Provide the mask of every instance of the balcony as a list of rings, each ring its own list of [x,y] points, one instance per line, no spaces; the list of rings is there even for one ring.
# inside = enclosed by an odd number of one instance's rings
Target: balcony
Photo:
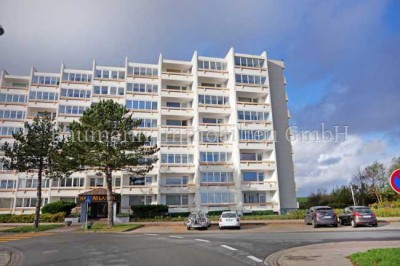
[[[161,148],[160,146],[161,152],[167,153],[171,152],[178,153],[183,153],[189,151],[193,151],[194,147],[194,145],[193,144],[183,143],[161,143]]]
[[[258,160],[252,160],[248,161],[242,160],[240,162],[240,169],[243,170],[268,170],[270,171],[275,170],[275,163],[274,161],[264,160],[256,161]]]
[[[276,191],[278,188],[277,182],[275,181],[268,181],[252,182],[248,182],[242,181],[241,186],[241,190],[244,191]]]
[[[158,188],[156,184],[152,184],[150,185],[145,185],[141,186],[137,185],[123,185],[120,190],[120,193],[122,194],[145,195],[158,194]]]
[[[161,115],[171,115],[176,116],[193,117],[194,115],[194,110],[191,108],[172,107],[161,106]]]
[[[270,104],[268,103],[262,103],[244,102],[237,102],[237,105],[238,109],[242,110],[255,111],[266,111],[270,112],[271,111]]]
[[[162,72],[162,78],[166,80],[183,81],[190,81],[193,79],[193,75],[189,72],[185,70],[173,69],[167,69]]]
[[[271,121],[259,120],[238,120],[239,126],[242,127],[246,127],[246,129],[256,129],[254,130],[261,129],[265,129],[272,130],[272,123]]]
[[[44,100],[30,99],[28,102],[28,107],[33,108],[50,109],[57,109],[58,100]]]
[[[273,142],[269,140],[264,140],[260,141],[254,140],[239,140],[239,148],[242,149],[258,149],[273,150],[274,146],[273,147]]]
[[[160,193],[169,194],[179,194],[183,193],[184,194],[191,193],[195,193],[195,184],[189,183],[190,184],[172,185],[160,184]]]
[[[226,131],[231,130],[232,124],[218,123],[199,123],[199,130],[202,131],[206,131],[210,130],[215,131]]]
[[[218,87],[202,86],[198,86],[198,93],[202,94],[217,95],[229,95],[229,89],[225,87]]]
[[[239,92],[251,93],[264,94],[268,94],[269,92],[269,87],[267,84],[261,85],[257,84],[251,85],[253,84],[248,84],[236,83],[235,89]]]
[[[193,163],[181,164],[165,163],[161,163],[160,168],[160,172],[163,173],[194,173],[195,171],[195,164]]]
[[[161,96],[163,97],[180,98],[184,98],[189,99],[193,98],[193,91],[191,90],[182,90],[166,89],[162,89],[161,92]]]
[[[231,109],[230,105],[204,104],[199,104],[198,108],[198,112],[207,113],[216,113],[221,114],[221,113],[225,114],[229,114],[231,113]]]

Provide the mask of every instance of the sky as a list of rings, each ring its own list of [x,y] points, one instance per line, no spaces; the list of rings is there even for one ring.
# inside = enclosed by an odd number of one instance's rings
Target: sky
[[[321,187],[329,191],[336,186],[347,184],[357,169],[377,160],[389,164],[391,157],[400,156],[400,1],[370,0],[351,1],[347,0],[259,1],[222,1],[182,1],[106,1],[102,0],[88,1],[0,0],[0,22],[6,33],[0,37],[0,69],[5,69],[11,74],[29,75],[32,65],[42,72],[59,72],[62,62],[69,68],[91,69],[93,60],[102,65],[121,66],[127,56],[130,62],[157,63],[160,52],[167,59],[190,60],[195,49],[202,56],[224,57],[232,46],[236,52],[257,54],[267,51],[269,59],[284,59],[291,118],[290,124],[301,130],[319,130],[322,122],[327,130],[338,126],[348,126],[348,138],[344,141],[294,141],[295,177],[299,196],[305,196]]]

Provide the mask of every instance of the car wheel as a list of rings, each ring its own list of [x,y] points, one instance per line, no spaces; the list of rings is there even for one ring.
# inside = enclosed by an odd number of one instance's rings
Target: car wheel
[[[316,221],[315,220],[314,218],[312,221],[312,224],[314,228],[318,228],[318,225]]]
[[[192,228],[188,227],[187,226],[187,230],[190,230]]]
[[[240,230],[241,228],[241,226],[239,226],[238,225],[237,230]]]
[[[353,218],[351,221],[351,226],[354,228],[358,227],[357,226],[356,222],[355,222]]]
[[[378,227],[378,224],[374,224],[373,227]]]

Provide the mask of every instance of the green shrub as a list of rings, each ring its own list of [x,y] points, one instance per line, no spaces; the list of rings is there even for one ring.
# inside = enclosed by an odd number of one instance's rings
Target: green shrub
[[[42,212],[43,214],[48,213],[53,214],[57,213],[62,212],[66,213],[68,216],[71,212],[71,210],[77,205],[73,202],[65,201],[59,201],[55,202],[49,203],[42,208]]]
[[[370,205],[370,207],[374,209],[385,208],[400,208],[400,201],[384,201],[380,203],[375,203]]]
[[[221,215],[223,211],[210,211],[206,214],[209,216],[220,216]]]
[[[167,215],[168,213],[168,206],[166,205],[132,205],[131,207],[133,214],[131,215],[135,218],[154,218],[158,216],[162,217]]]
[[[263,211],[253,211],[249,213],[245,213],[243,214],[244,216],[257,215],[274,215],[274,212],[271,210],[267,210]]]
[[[181,212],[177,213],[169,213],[168,216],[172,218],[176,218],[185,217],[185,218],[189,216],[190,214],[190,212]]]
[[[128,213],[119,213],[115,216],[121,218],[130,217],[130,214]]]
[[[33,223],[34,219],[34,214],[24,214],[18,215],[4,214],[0,214],[0,223]],[[59,212],[61,213],[49,214],[42,214],[40,217],[40,222],[54,223],[57,222],[63,222],[65,217],[65,213],[63,212]]]
[[[289,219],[304,219],[306,210],[293,210],[295,211],[290,211],[288,214]]]

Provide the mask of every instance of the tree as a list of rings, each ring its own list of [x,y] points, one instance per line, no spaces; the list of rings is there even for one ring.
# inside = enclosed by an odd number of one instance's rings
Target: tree
[[[21,131],[13,133],[14,142],[10,144],[6,142],[1,149],[4,153],[5,156],[1,160],[5,167],[11,170],[15,170],[18,172],[37,173],[37,197],[35,209],[34,228],[39,227],[40,211],[42,200],[42,180],[43,176],[50,178],[59,178],[63,174],[55,169],[58,169],[55,158],[59,153],[63,143],[63,138],[60,137],[61,127],[57,128],[49,113],[45,113],[43,116],[34,118],[33,124],[25,123],[24,127],[25,132]]]
[[[108,226],[113,227],[113,213],[112,184],[113,172],[119,171],[143,176],[151,170],[157,159],[154,155],[158,150],[157,146],[144,146],[146,142],[151,141],[150,137],[146,137],[143,133],[134,133],[133,131],[141,122],[140,120],[136,121],[125,107],[111,100],[107,100],[91,105],[93,106],[85,111],[80,119],[70,124],[70,133],[68,137],[64,148],[62,152],[62,161],[59,165],[64,172],[68,174],[72,171],[86,171],[90,170],[95,171],[100,175],[105,174],[107,191],[108,215]]]
[[[376,161],[375,162],[365,168],[365,175],[367,180],[369,193],[375,196],[378,202],[379,203],[383,201],[382,198],[382,194],[385,188],[387,187],[388,183],[387,173],[386,169],[383,164]]]

